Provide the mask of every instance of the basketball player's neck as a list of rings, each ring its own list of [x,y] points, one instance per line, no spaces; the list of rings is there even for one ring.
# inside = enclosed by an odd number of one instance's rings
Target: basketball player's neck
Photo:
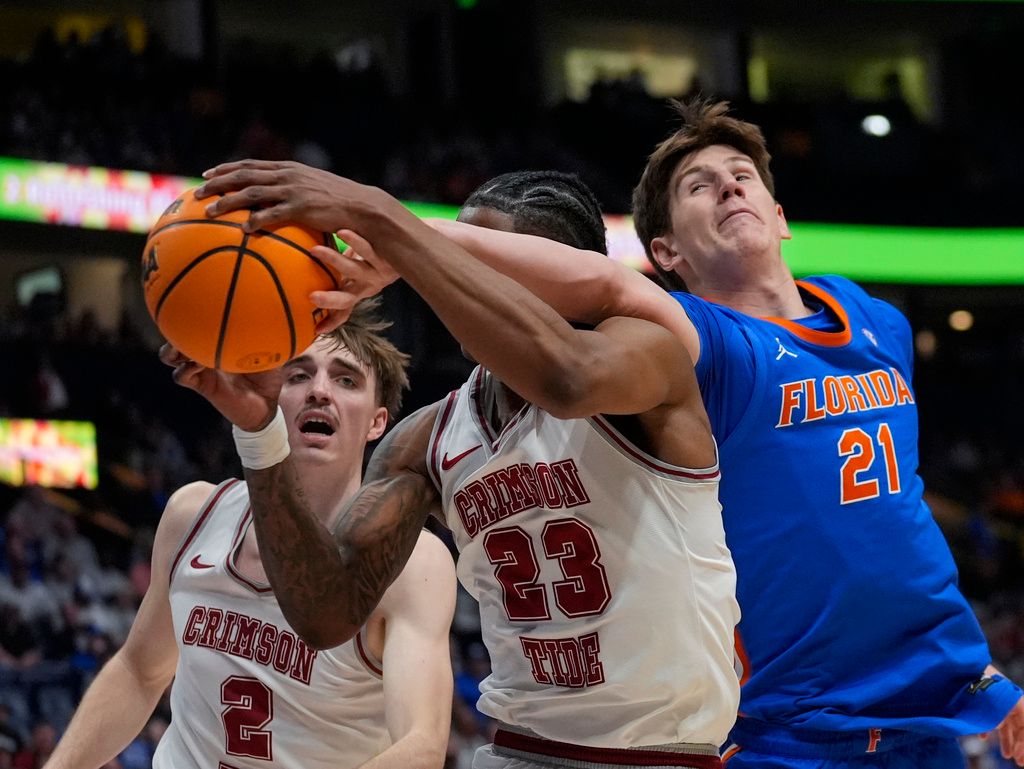
[[[693,288],[693,293],[710,301],[754,317],[775,317],[793,319],[804,317],[813,313],[805,305],[799,289],[787,269],[784,273],[776,273],[754,282],[739,283],[727,280],[720,283],[711,279],[700,282]]]
[[[486,390],[486,412],[488,419],[497,432],[501,431],[514,414],[518,412],[526,403],[524,399],[501,382],[492,374],[489,380],[489,385]]]

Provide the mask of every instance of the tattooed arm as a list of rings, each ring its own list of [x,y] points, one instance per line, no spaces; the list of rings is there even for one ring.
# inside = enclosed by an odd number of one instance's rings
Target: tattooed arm
[[[309,507],[291,458],[264,470],[245,470],[262,562],[286,619],[305,642],[318,649],[329,648],[349,640],[360,629],[409,558],[429,513],[440,514],[440,497],[428,473],[426,463],[429,440],[439,403],[420,410],[399,423],[383,440],[373,454],[364,483],[354,497],[342,505],[330,530],[322,524],[322,517]]]

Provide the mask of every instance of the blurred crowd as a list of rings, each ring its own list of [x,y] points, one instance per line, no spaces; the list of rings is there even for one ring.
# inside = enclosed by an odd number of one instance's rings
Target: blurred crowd
[[[0,156],[191,175],[230,157],[292,158],[383,186],[405,199],[459,204],[477,185],[498,172],[534,166],[579,172],[610,211],[626,211],[636,171],[669,124],[669,114],[637,78],[596,82],[587,101],[509,110],[498,118],[475,115],[466,104],[415,112],[396,97],[374,55],[339,57],[323,52],[300,65],[282,54],[244,60],[229,52],[217,75],[170,52],[155,34],[141,53],[132,52],[119,28],[111,27],[89,40],[44,34],[27,58],[0,61]],[[68,318],[60,311],[11,317],[0,328],[0,416],[90,418],[99,429],[100,485],[94,492],[0,487],[0,768],[39,769],[92,677],[124,640],[148,581],[152,532],[170,492],[188,481],[241,475],[227,427],[202,400],[175,387],[153,351],[127,320],[116,333],[101,331],[90,317]],[[997,412],[976,420],[962,412],[966,399],[948,394],[948,371],[925,367],[916,380],[922,412],[922,473],[935,491],[932,503],[959,562],[964,586],[988,635],[997,667],[1024,682],[1024,569],[1024,451],[1000,432]],[[898,213],[902,223],[938,223],[928,197],[872,188],[881,168],[895,181],[967,201],[994,178],[981,173],[954,176],[961,162],[946,138],[894,103],[887,108],[897,129],[887,145],[857,132],[865,105],[744,105],[745,117],[763,124],[775,149],[781,198],[803,218],[885,222]],[[413,355],[407,413],[446,394],[468,373],[469,365],[425,306],[406,287],[393,286],[385,297],[395,343]],[[493,725],[475,709],[479,682],[490,670],[473,601],[461,590],[451,640],[457,679],[449,765],[467,769],[475,747],[489,740]],[[140,737],[111,765],[127,769],[146,769],[170,715],[165,697]],[[979,769],[998,766],[989,746],[968,740],[964,748]],[[822,196],[817,182],[823,175],[843,174],[848,195]],[[1015,396],[1013,391],[985,393],[985,376],[970,395],[977,404]],[[287,91],[287,105],[273,97]]]
[[[109,26],[88,39],[46,31],[24,58],[0,60],[0,156],[194,176],[216,163],[237,158],[294,159],[384,187],[403,199],[458,204],[479,184],[497,173],[528,168],[553,168],[577,173],[591,186],[609,213],[628,212],[631,190],[647,155],[673,123],[664,99],[651,96],[639,71],[625,77],[596,77],[585,100],[546,104],[539,89],[489,82],[487,93],[479,92],[480,74],[443,96],[404,95],[395,87],[380,49],[362,41],[336,51],[311,51],[242,38],[222,42],[217,62],[177,56],[152,29],[142,50],[133,52],[121,27]],[[1019,141],[1005,129],[1024,117],[1022,100],[992,98],[991,88],[968,88],[958,81],[974,75],[969,56],[952,70],[943,119],[924,121],[907,105],[895,70],[887,77],[884,97],[867,103],[840,94],[803,100],[782,91],[765,104],[731,95],[743,117],[765,127],[780,194],[791,219],[929,225],[1015,225],[1013,197],[1002,194],[1020,157]],[[861,127],[868,114],[884,114],[890,131],[872,136]],[[964,40],[950,44],[951,51],[992,51],[983,42]],[[699,72],[686,95],[701,92]]]

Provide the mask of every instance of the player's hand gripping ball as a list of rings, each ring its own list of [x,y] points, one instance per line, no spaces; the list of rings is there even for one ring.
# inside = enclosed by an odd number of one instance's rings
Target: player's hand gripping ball
[[[191,188],[169,206],[151,230],[142,257],[142,280],[147,308],[165,338],[186,356],[207,367],[235,373],[247,373],[275,368],[308,347],[315,338],[315,325],[326,313],[309,302],[310,292],[339,289],[332,270],[310,253],[315,244],[336,248],[334,236],[291,224],[247,234],[242,227],[251,212],[240,209],[212,219],[204,211],[210,200],[196,201]]]

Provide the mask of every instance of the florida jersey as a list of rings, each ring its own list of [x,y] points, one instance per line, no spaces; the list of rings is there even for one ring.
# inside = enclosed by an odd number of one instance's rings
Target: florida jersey
[[[269,585],[251,579],[238,569],[237,558],[252,518],[247,487],[237,480],[220,484],[203,507],[178,550],[171,570],[170,599],[179,658],[171,694],[172,722],[158,745],[153,762],[155,769],[225,769],[276,766],[334,769],[357,766],[384,751],[392,743],[384,721],[384,698],[380,663],[365,652],[361,634],[346,644],[321,652],[306,645],[288,625]]]
[[[562,420],[528,404],[496,435],[485,416],[482,394],[494,381],[479,367],[467,383],[441,406],[431,438],[428,461],[458,548],[458,579],[480,604],[482,634],[492,660],[492,674],[482,683],[478,709],[500,721],[553,740],[594,747],[626,748],[667,743],[721,744],[734,721],[739,682],[733,664],[734,627],[738,619],[733,564],[724,539],[718,496],[718,467],[694,470],[667,465],[630,444],[605,418]]]
[[[740,714],[769,722],[820,730],[846,730],[884,726],[942,736],[982,731],[997,725],[1021,693],[1009,680],[980,680],[991,657],[975,617],[957,587],[957,574],[949,549],[923,498],[923,484],[917,473],[917,410],[912,384],[912,340],[908,321],[894,308],[840,277],[820,277],[797,282],[805,302],[819,311],[799,321],[754,318],[685,294],[676,295],[699,332],[701,347],[696,373],[720,451],[722,512],[738,575],[738,598],[744,615],[738,629],[745,668]]]

